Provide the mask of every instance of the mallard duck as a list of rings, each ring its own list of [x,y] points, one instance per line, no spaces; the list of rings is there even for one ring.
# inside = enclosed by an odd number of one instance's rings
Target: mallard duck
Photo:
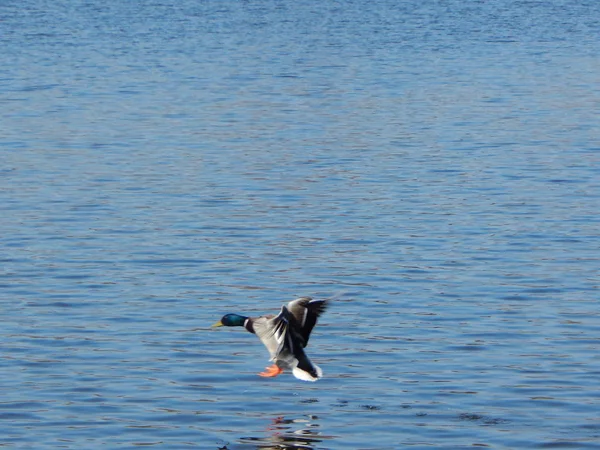
[[[244,316],[237,314],[227,314],[218,322],[211,327],[230,326],[242,326],[251,333],[256,334],[268,350],[274,363],[258,375],[265,377],[276,377],[286,369],[291,369],[294,376],[300,380],[309,381],[315,381],[322,377],[322,370],[307,357],[304,350],[308,343],[311,332],[317,322],[318,317],[324,312],[329,300],[314,300],[310,297],[301,297],[282,306],[281,310],[278,315],[267,315],[254,318]]]

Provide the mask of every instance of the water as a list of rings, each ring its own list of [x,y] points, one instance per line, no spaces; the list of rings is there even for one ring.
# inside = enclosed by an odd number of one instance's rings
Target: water
[[[132,448],[136,447],[229,449],[550,448],[600,448],[600,315],[598,311],[600,176],[599,103],[600,2],[592,1],[426,1],[336,2],[256,0],[252,2],[27,0],[0,4],[0,207],[1,273],[0,445],[7,448]],[[339,296],[315,331],[307,352],[326,374],[318,383],[302,383],[288,374],[271,380],[256,376],[268,363],[268,355],[256,338],[239,329],[209,329],[226,311],[256,315],[273,312],[297,295]]]

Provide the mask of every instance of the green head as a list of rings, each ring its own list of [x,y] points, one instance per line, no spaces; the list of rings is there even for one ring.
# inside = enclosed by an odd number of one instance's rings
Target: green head
[[[248,317],[235,314],[225,314],[220,321],[212,325],[212,327],[229,326],[229,327],[236,326],[244,326],[245,321]]]

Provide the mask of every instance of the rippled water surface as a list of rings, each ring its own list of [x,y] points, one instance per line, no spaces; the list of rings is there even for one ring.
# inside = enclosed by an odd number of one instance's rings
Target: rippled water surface
[[[0,300],[2,316],[0,362],[0,446],[8,448],[187,448],[226,449],[555,448],[600,448],[600,315],[598,294],[600,259],[600,3],[596,1],[434,0],[333,1],[7,0],[0,3]],[[228,311],[254,315],[277,312],[281,304],[300,295],[336,298],[312,337],[308,353],[326,374],[318,383],[302,382],[287,374],[271,380],[256,376],[269,362],[260,342],[242,329],[208,327]]]

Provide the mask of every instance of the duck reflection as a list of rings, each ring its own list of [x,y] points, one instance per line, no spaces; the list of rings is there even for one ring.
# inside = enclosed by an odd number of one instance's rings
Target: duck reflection
[[[294,419],[287,419],[283,417],[279,417],[272,419],[270,424],[266,428],[270,435],[263,437],[244,437],[239,440],[244,443],[253,443],[256,449],[266,450],[270,449],[305,450],[316,450],[316,445],[326,439],[331,439],[331,436],[324,436],[319,429],[320,425],[317,423],[318,417],[313,415]]]

